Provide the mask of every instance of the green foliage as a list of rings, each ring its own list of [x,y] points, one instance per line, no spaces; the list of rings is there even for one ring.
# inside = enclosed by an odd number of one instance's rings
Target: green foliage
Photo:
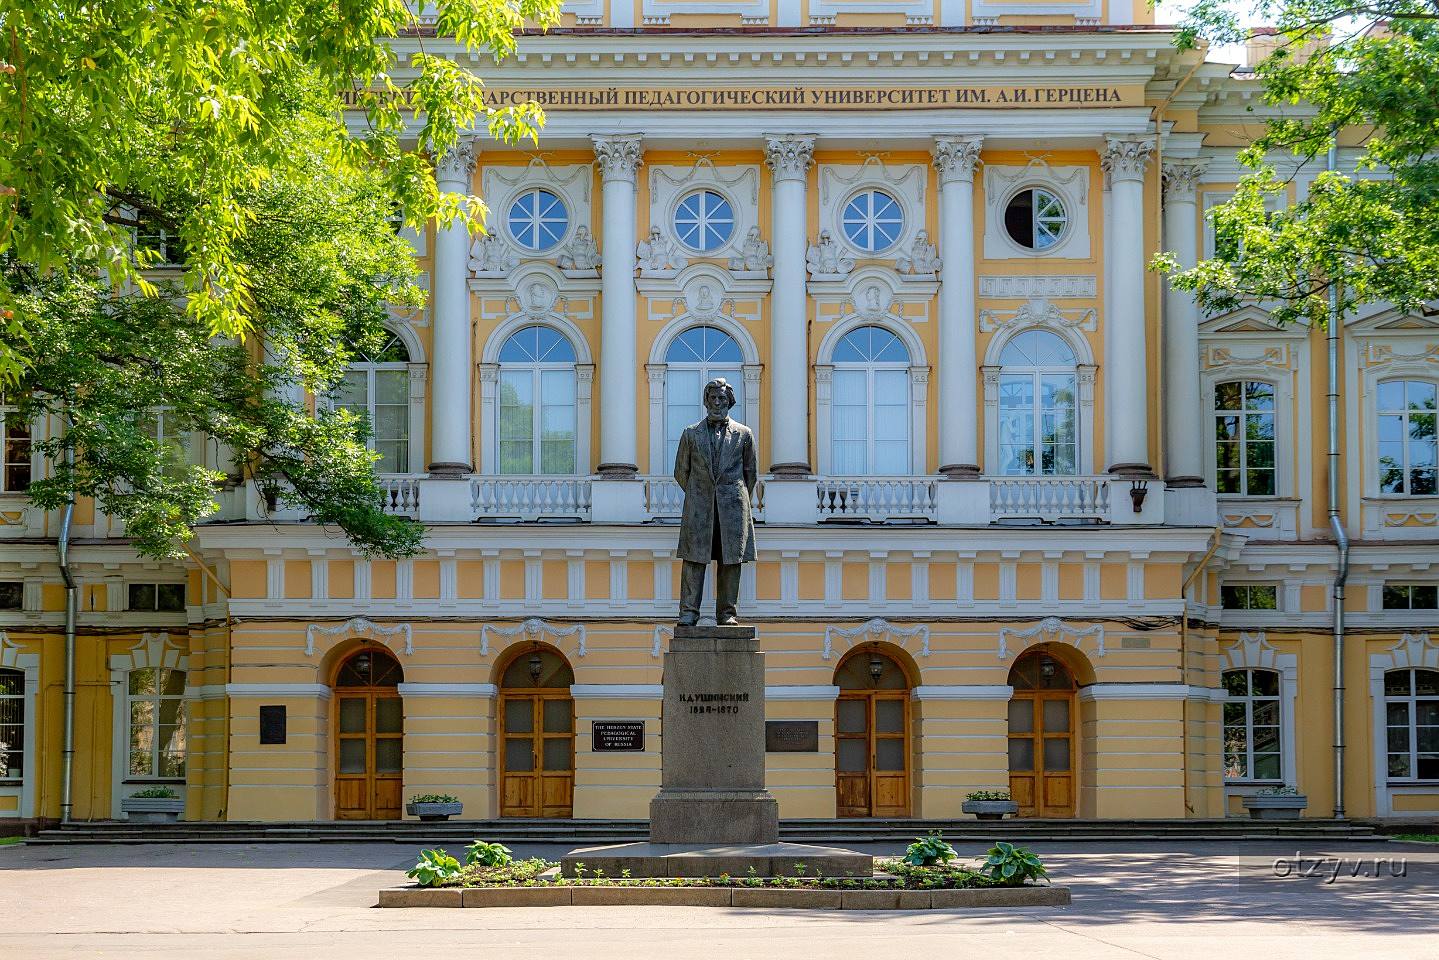
[[[917,866],[900,859],[876,860],[876,868],[882,873],[878,876],[821,876],[759,877],[752,871],[744,878],[723,874],[717,877],[631,877],[626,869],[618,878],[606,877],[602,871],[586,871],[578,864],[575,877],[563,877],[552,873],[557,864],[536,858],[493,865],[472,863],[432,885],[472,887],[597,886],[641,887],[724,887],[808,889],[940,889],[990,887],[996,884],[975,870],[948,864]]]
[[[420,858],[414,867],[407,871],[406,876],[416,881],[420,886],[433,887],[447,885],[459,877],[461,870],[459,862],[445,851],[440,849],[421,850]]]
[[[935,831],[925,837],[916,839],[907,849],[904,862],[916,866],[929,866],[939,863],[947,863],[958,856],[951,845],[943,839],[939,831]]]
[[[970,801],[1011,801],[1012,797],[1010,791],[1006,790],[978,790],[969,792],[964,799]]]
[[[1031,880],[1047,879],[1047,872],[1039,858],[1026,848],[1018,847],[1001,840],[990,850],[980,866],[980,872],[996,885],[1005,886],[1020,886]]]
[[[1258,790],[1255,795],[1260,796],[1300,796],[1299,791],[1294,787],[1282,785],[1277,785]]]
[[[460,802],[457,797],[446,794],[423,794],[412,796],[408,802],[412,804],[433,803],[440,804],[438,803],[450,804]]]
[[[476,840],[467,846],[466,864],[488,867],[505,867],[513,863],[514,859],[509,848],[500,843]]]
[[[1216,235],[1224,240],[1216,256],[1184,272],[1170,255],[1157,258],[1154,267],[1170,272],[1174,287],[1193,292],[1202,308],[1219,313],[1262,299],[1273,320],[1326,326],[1330,288],[1336,289],[1341,316],[1361,305],[1387,302],[1412,313],[1439,296],[1439,107],[1439,19],[1430,0],[1384,0],[1358,5],[1349,0],[1258,0],[1240,5],[1224,0],[1202,0],[1192,8],[1178,41],[1183,45],[1239,42],[1247,33],[1240,21],[1276,24],[1281,46],[1256,68],[1270,112],[1264,131],[1240,157],[1253,170],[1240,180],[1234,199],[1212,210]],[[1321,170],[1337,129],[1346,145],[1359,144],[1359,176],[1322,172],[1299,202],[1271,212],[1264,201],[1286,192],[1290,173],[1279,168],[1285,153],[1294,158],[1285,165]]]
[[[498,110],[486,107],[481,81],[460,63],[426,51],[415,5],[402,0],[357,0],[340,5],[307,0],[268,0],[260,4],[151,3],[146,0],[0,0],[0,22],[5,29],[0,75],[0,252],[41,273],[58,268],[106,274],[116,289],[147,282],[131,249],[130,230],[158,225],[181,247],[186,310],[210,331],[234,337],[258,327],[256,287],[264,279],[240,255],[244,240],[260,221],[247,198],[288,167],[294,146],[284,128],[297,109],[296,89],[309,90],[308,105],[317,116],[339,118],[346,93],[359,109],[354,134],[337,121],[326,126],[314,143],[319,155],[338,166],[380,170],[382,192],[414,223],[463,221],[476,228],[486,212],[479,199],[438,192],[430,158],[450,147],[482,116],[491,135],[511,143],[534,135],[544,116],[534,104]],[[497,59],[513,51],[519,27],[557,23],[559,0],[438,0],[422,5],[439,14],[435,31],[472,51],[487,50]],[[24,362],[33,319],[0,282],[0,374],[12,376]]]
[[[179,795],[175,790],[167,786],[157,786],[146,788],[129,795],[131,798],[142,799],[178,799]]]

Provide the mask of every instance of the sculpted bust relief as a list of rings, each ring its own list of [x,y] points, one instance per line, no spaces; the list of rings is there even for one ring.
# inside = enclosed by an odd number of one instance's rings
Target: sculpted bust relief
[[[581,225],[577,227],[575,236],[559,255],[557,264],[561,270],[584,271],[595,270],[600,262],[598,250],[587,226]]]

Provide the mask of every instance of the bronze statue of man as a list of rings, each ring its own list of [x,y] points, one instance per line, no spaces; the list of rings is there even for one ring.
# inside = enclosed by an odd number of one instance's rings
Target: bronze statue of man
[[[685,429],[679,443],[673,475],[685,493],[677,556],[683,561],[679,625],[694,625],[698,621],[707,566],[712,560],[719,562],[716,584],[716,624],[733,625],[738,623],[736,606],[739,591],[741,563],[755,560],[754,531],[751,507],[757,480],[755,440],[750,429],[728,417],[736,401],[733,388],[722,377],[707,382],[702,395],[707,417]]]

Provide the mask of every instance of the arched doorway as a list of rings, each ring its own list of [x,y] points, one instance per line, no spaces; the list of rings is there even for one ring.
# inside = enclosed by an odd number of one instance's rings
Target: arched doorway
[[[571,817],[573,810],[574,767],[574,709],[570,688],[574,681],[572,668],[557,651],[538,645],[515,652],[500,674],[499,722],[500,726],[499,776],[501,816],[511,817]]]
[[[908,701],[910,682],[901,665],[878,649],[867,648],[852,652],[837,668],[834,682],[841,689],[836,704],[835,730],[837,813],[839,817],[901,817],[909,815],[910,727]]]
[[[1076,782],[1075,769],[1076,684],[1072,670],[1044,644],[1026,651],[1010,669],[1009,684],[1014,690],[1008,709],[1008,745],[1010,790],[1022,817],[1073,817],[1075,813]]]
[[[336,818],[368,820],[400,819],[402,806],[403,746],[403,704],[396,686],[404,680],[401,666],[388,652],[369,645],[342,661],[334,679],[335,707],[336,770],[335,774]]]

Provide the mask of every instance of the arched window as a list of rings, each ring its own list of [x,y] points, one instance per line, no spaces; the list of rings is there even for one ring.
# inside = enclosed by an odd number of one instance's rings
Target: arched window
[[[380,473],[410,473],[410,446],[409,351],[399,336],[388,331],[381,348],[365,351],[354,345],[355,358],[332,394],[333,405],[367,419],[371,426],[371,435],[366,445],[380,455],[375,470]]]
[[[1283,779],[1280,691],[1280,674],[1274,670],[1245,668],[1223,671],[1222,684],[1226,694],[1223,709],[1224,776],[1226,780],[1279,781]]]
[[[1275,425],[1275,390],[1272,384],[1260,381],[1232,381],[1215,384],[1216,493],[1255,496],[1272,496],[1276,494]]]
[[[1007,343],[1000,354],[999,403],[999,445],[1000,473],[1007,475],[1073,475],[1078,472],[1077,385],[1076,358],[1072,349],[1059,336],[1033,328],[1019,333]]]
[[[24,774],[25,714],[24,708],[25,674],[20,670],[0,669],[0,781],[11,781],[20,780]]]
[[[185,775],[186,755],[186,710],[184,698],[186,676],[185,671],[155,667],[132,670],[128,674],[128,778],[182,779]]]
[[[1378,423],[1378,468],[1381,492],[1388,494],[1433,495],[1439,492],[1439,450],[1436,446],[1436,402],[1439,386],[1432,382],[1413,380],[1388,380],[1379,383],[1377,403]]]
[[[1400,669],[1387,671],[1384,677],[1387,753],[1387,775],[1390,780],[1439,781],[1439,671],[1423,669]]]
[[[745,405],[742,351],[733,338],[717,327],[698,326],[685,331],[673,340],[665,353],[665,466],[674,463],[680,437],[684,429],[704,415],[702,392],[703,385],[715,377],[723,377],[735,390],[736,404],[731,414],[740,419]]]
[[[909,351],[895,333],[878,326],[861,326],[845,335],[835,347],[832,357],[834,367],[831,401],[831,472],[839,476],[908,474],[910,467]]]
[[[500,474],[574,474],[576,467],[576,354],[573,344],[563,335],[548,326],[530,325],[510,336],[500,350],[498,429],[499,467]]]

